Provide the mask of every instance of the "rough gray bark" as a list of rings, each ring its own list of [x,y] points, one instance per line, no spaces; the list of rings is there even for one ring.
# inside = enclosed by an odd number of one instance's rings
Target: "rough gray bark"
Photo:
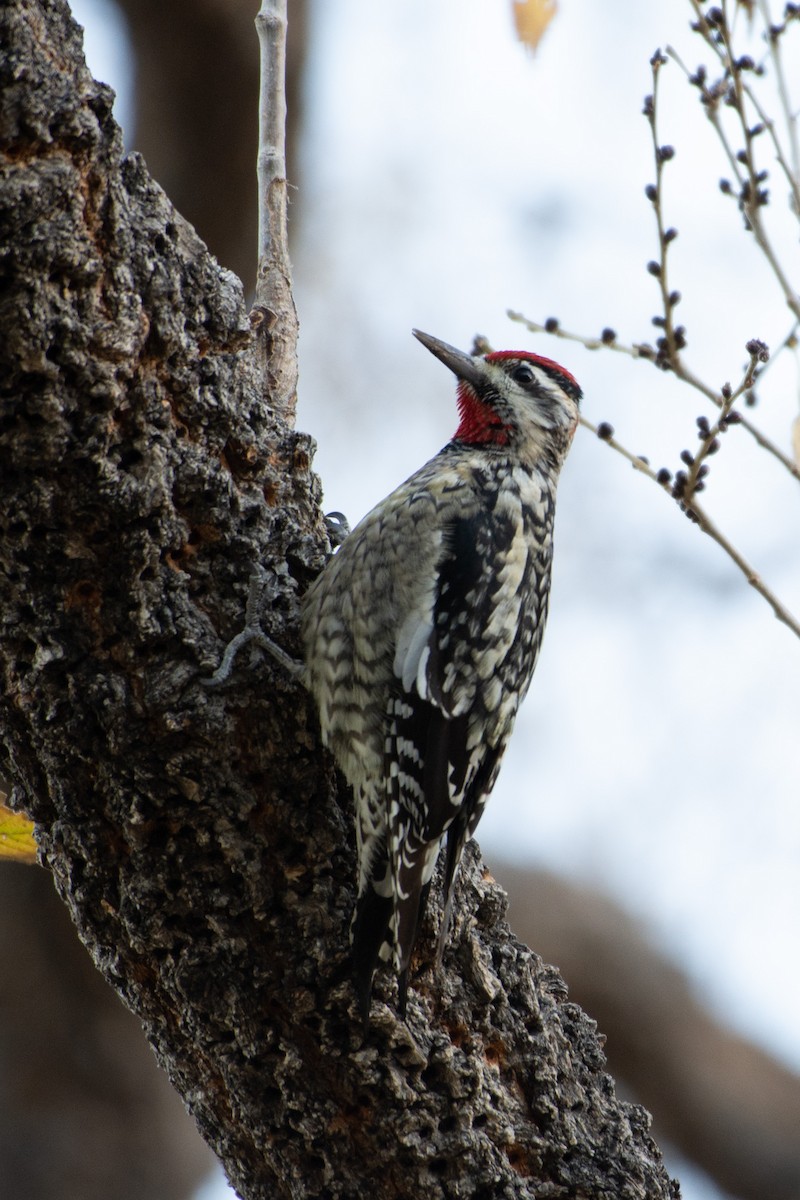
[[[593,1024],[571,1003],[556,972],[514,940],[504,922],[504,897],[470,852],[457,895],[458,916],[441,978],[420,963],[405,1025],[393,1016],[393,983],[382,981],[365,1041],[347,977],[347,931],[353,895],[354,855],[350,802],[318,745],[313,715],[300,689],[263,661],[220,693],[201,684],[241,620],[248,578],[257,560],[268,568],[266,623],[283,646],[294,645],[297,595],[318,568],[326,549],[308,438],[278,421],[262,399],[254,346],[237,280],[220,269],[135,156],[123,160],[108,89],[93,83],[81,63],[79,37],[61,0],[24,0],[0,8],[0,243],[0,397],[2,727],[15,802],[35,817],[44,856],[95,963],[141,1019],[157,1054],[243,1198],[388,1195],[656,1198],[674,1195],[642,1110],[617,1101]]]

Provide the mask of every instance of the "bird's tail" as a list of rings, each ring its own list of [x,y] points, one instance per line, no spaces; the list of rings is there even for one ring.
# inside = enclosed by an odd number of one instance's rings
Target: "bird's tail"
[[[352,928],[353,979],[363,1020],[368,1022],[374,973],[380,963],[391,963],[399,978],[399,1013],[404,1018],[406,1011],[409,966],[426,906],[440,841],[422,844],[411,835],[391,847],[390,862],[384,857],[371,881],[367,883],[357,901]]]
[[[388,961],[392,951],[390,927],[393,905],[392,895],[381,895],[370,881],[366,886],[357,901],[351,930],[352,944],[353,980],[363,1021],[366,1027],[369,1017],[373,980],[379,961]]]

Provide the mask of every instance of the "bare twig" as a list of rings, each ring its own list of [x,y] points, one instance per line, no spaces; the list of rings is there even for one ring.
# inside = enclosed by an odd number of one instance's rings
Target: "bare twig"
[[[800,639],[800,621],[786,608],[744,557],[717,527],[703,507],[699,505],[694,494],[690,503],[681,502],[686,515],[705,533],[721,547],[745,577],[747,581],[771,607],[775,616]],[[656,483],[670,498],[675,498],[670,472],[653,470],[646,458],[634,454],[616,439],[610,427],[604,423],[596,425],[582,416],[581,424],[592,432],[629,462],[636,470]]]
[[[648,343],[634,343],[629,345],[619,341],[612,330],[607,330],[598,337],[582,335],[565,329],[553,318],[544,323],[536,322],[513,310],[507,310],[507,315],[512,321],[522,324],[532,333],[546,333],[552,336],[577,343],[590,350],[612,350],[635,359],[655,362],[657,351]],[[800,481],[800,467],[769,438],[745,416],[740,414],[739,423],[761,448],[779,461],[784,468]],[[687,367],[681,358],[675,375],[699,392],[718,408],[723,408],[724,395],[707,385]],[[778,349],[796,345],[797,323],[794,323],[791,330]]]
[[[735,390],[727,381],[720,389],[712,388],[686,365],[681,352],[686,344],[685,330],[674,322],[674,313],[681,294],[671,289],[668,274],[668,249],[679,233],[664,221],[663,173],[676,151],[658,140],[658,77],[668,58],[658,49],[650,60],[653,83],[652,93],[645,98],[644,113],[650,127],[655,165],[655,181],[644,189],[654,211],[658,240],[658,258],[647,264],[647,270],[658,281],[662,310],[652,321],[661,331],[654,343],[620,344],[614,331],[606,328],[599,337],[587,337],[564,330],[554,317],[539,325],[511,311],[508,316],[531,330],[578,342],[588,349],[607,349],[646,360],[671,373],[705,397],[719,410],[714,420],[698,416],[699,450],[681,452],[682,468],[673,473],[665,467],[654,470],[645,457],[633,454],[614,438],[613,428],[605,421],[596,426],[584,418],[581,422],[669,495],[692,521],[720,546],[784,624],[800,638],[800,625],[697,501],[709,472],[709,458],[720,449],[722,435],[734,424],[739,424],[794,477],[800,480],[799,464],[772,442],[733,405],[741,398],[754,403],[754,389],[771,360],[766,345],[756,338],[747,343],[749,361]],[[764,111],[749,80],[763,74],[763,67],[746,54],[735,56],[727,0],[719,6],[705,7],[700,0],[690,0],[697,21],[693,27],[713,52],[723,70],[720,78],[711,81],[704,66],[691,75],[673,49],[666,50],[700,92],[704,109],[730,165],[740,211],[777,280],[794,319],[776,354],[796,346],[800,321],[800,303],[763,223],[762,212],[770,197],[764,185],[768,172],[757,167],[755,140],[767,130],[778,161],[792,189],[792,207],[800,215],[796,118],[792,113],[778,47],[785,26],[772,26],[767,0],[758,0],[770,56],[774,65],[791,147],[791,165],[773,124]],[[722,119],[723,107],[733,108],[743,140],[743,149],[734,148]],[[786,21],[796,18],[795,6],[787,6]],[[730,182],[722,181],[722,192],[734,192]],[[759,119],[751,121],[751,110]]]
[[[783,113],[791,151],[791,170],[786,169],[792,183],[797,215],[800,216],[800,197],[797,192],[800,182],[800,142],[798,141],[797,114],[792,108],[784,69],[780,43],[781,28],[776,28],[772,20],[768,0],[759,0],[759,7],[768,37],[769,50],[775,73],[779,97]]]
[[[768,116],[754,90],[749,84],[743,84],[743,90],[759,119],[759,122],[767,133],[772,143],[776,159],[783,172],[791,191],[793,212],[795,216],[800,216],[800,178],[788,161],[781,142],[776,132],[775,121]],[[792,154],[795,155],[794,144],[796,140],[796,132],[792,124],[791,130]]]
[[[538,323],[527,317],[519,311],[508,309],[505,314],[514,322],[524,325],[532,333],[546,333],[558,338],[579,343],[590,351],[606,349],[635,358],[643,358],[650,361],[655,359],[655,349],[647,343],[634,343],[630,345],[618,341],[615,331],[609,329],[605,330],[598,336],[582,335],[563,329],[558,321],[553,318],[548,319],[545,323]]]
[[[689,0],[697,18],[695,28],[718,59],[725,73],[722,83],[709,87],[700,82],[704,108],[727,157],[737,184],[739,205],[747,224],[781,288],[788,306],[795,316],[800,320],[800,300],[785,273],[762,220],[761,209],[767,203],[768,195],[763,185],[767,174],[756,169],[753,142],[759,131],[750,125],[745,102],[746,96],[742,73],[755,65],[745,56],[737,58],[732,47],[730,26],[727,17],[727,5],[704,12],[697,0]],[[722,99],[737,113],[744,141],[744,149],[735,153],[720,118],[720,103]],[[698,82],[695,75],[691,81]]]
[[[262,6],[255,20],[261,49],[261,86],[259,120],[258,182],[259,194],[259,229],[258,262],[254,317],[259,327],[262,371],[265,391],[272,407],[289,422],[293,421],[296,401],[298,321],[292,291],[291,267],[288,250],[287,210],[287,189],[285,147],[286,106],[285,93],[285,57],[287,22],[287,0],[262,0]]]
[[[659,143],[657,124],[657,95],[660,70],[668,61],[658,49],[650,60],[653,83],[653,93],[645,98],[644,113],[650,126],[656,174],[656,182],[647,186],[646,194],[652,205],[656,220],[659,248],[659,260],[648,263],[648,272],[658,280],[661,294],[663,316],[653,318],[654,324],[663,329],[663,335],[657,339],[656,363],[663,369],[670,369],[681,378],[686,378],[687,372],[681,361],[680,351],[686,345],[685,330],[674,322],[674,309],[681,299],[680,293],[669,289],[667,267],[668,247],[677,236],[676,228],[665,228],[663,219],[662,186],[664,165],[674,157],[674,147]]]

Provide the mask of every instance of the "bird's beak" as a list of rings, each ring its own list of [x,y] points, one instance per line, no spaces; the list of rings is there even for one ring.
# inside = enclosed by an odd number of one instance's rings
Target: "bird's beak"
[[[479,357],[474,357],[455,348],[447,343],[419,330],[413,329],[413,334],[424,346],[459,378],[465,381],[477,389],[486,382],[485,371],[483,367],[483,360]]]

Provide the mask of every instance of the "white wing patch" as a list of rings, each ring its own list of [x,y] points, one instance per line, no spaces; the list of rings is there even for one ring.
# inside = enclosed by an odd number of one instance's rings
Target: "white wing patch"
[[[401,680],[404,691],[411,692],[415,682],[419,695],[423,698],[428,698],[428,691],[426,679],[426,670],[429,654],[429,641],[433,631],[432,604],[428,614],[417,611],[410,613],[403,622],[399,631],[393,667],[395,675]]]

